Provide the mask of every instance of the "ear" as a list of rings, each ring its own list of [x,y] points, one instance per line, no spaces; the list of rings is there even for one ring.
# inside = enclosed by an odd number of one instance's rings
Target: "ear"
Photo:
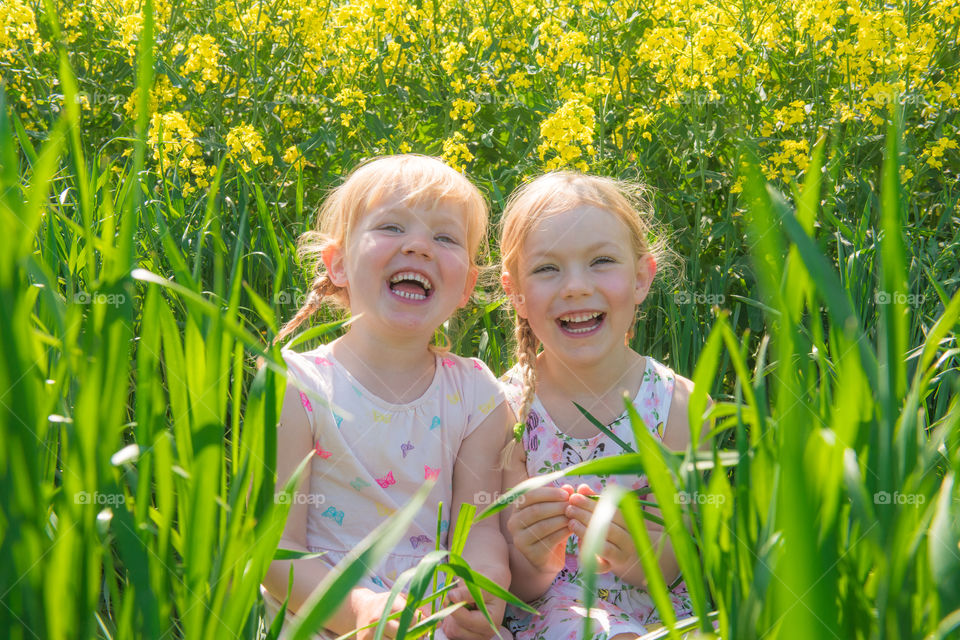
[[[462,297],[458,305],[458,308],[463,308],[468,303],[476,285],[479,273],[479,269],[477,265],[471,264],[467,277]]]
[[[523,318],[527,318],[524,297],[520,294],[511,274],[505,270],[501,276],[501,284],[517,314]]]
[[[346,287],[348,284],[344,261],[343,253],[339,246],[335,245],[328,245],[321,251],[321,258],[323,262],[330,280],[338,287]]]
[[[636,277],[635,300],[635,304],[641,304],[648,294],[656,273],[657,269],[656,261],[653,255],[647,253],[636,260]]]

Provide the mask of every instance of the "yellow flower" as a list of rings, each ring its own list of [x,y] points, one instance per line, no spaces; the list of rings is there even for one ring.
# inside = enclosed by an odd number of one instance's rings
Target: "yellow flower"
[[[441,65],[448,74],[453,75],[461,58],[466,55],[467,51],[466,47],[461,42],[454,42],[447,45],[442,51],[443,57]]]
[[[545,164],[545,168],[549,170],[571,165],[581,167],[587,164],[581,160],[582,154],[592,155],[594,151],[592,144],[596,122],[595,113],[582,96],[578,96],[566,101],[556,112],[545,119],[540,125],[541,142],[538,147],[538,154],[542,161],[549,155],[553,156]]]
[[[194,81],[194,87],[197,93],[201,94],[205,92],[208,84],[216,84],[218,80],[218,59],[223,55],[214,38],[208,35],[195,35],[190,38],[188,46],[189,55],[180,72],[185,76],[191,76],[199,71],[200,79]]]
[[[245,171],[249,170],[249,166],[246,161],[247,156],[255,164],[265,163],[272,166],[273,157],[266,154],[263,141],[259,133],[250,125],[239,125],[229,130],[226,139],[230,157],[237,159],[239,164]]]
[[[282,157],[283,161],[288,164],[292,164],[296,163],[302,159],[302,155],[299,149],[296,145],[292,145],[286,149]]]
[[[442,157],[445,162],[458,171],[463,172],[468,164],[475,158],[469,149],[466,137],[459,131],[453,133],[450,138],[444,140]]]

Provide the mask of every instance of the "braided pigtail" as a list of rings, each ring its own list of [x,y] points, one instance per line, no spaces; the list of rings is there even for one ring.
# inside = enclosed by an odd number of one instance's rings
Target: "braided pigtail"
[[[297,329],[303,322],[320,309],[325,298],[336,298],[343,290],[334,284],[327,273],[323,272],[316,277],[311,285],[311,289],[304,304],[292,319],[285,323],[273,341],[274,345],[281,341]]]
[[[524,318],[518,318],[515,329],[516,347],[515,355],[522,375],[522,400],[518,417],[520,430],[514,434],[520,439],[535,396],[536,376],[536,356],[539,343],[528,321]]]
[[[519,366],[522,378],[522,387],[521,404],[518,414],[518,421],[514,426],[513,432],[514,436],[503,449],[501,460],[501,467],[506,465],[513,453],[516,446],[522,443],[523,434],[526,428],[526,422],[535,396],[536,376],[536,358],[539,342],[528,322],[525,318],[517,317],[514,334],[516,345],[514,355]]]

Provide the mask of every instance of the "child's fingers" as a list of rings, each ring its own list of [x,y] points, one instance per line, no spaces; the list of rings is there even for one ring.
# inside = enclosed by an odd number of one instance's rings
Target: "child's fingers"
[[[471,610],[461,607],[453,612],[444,622],[443,628],[444,632],[449,638],[457,640],[487,640],[494,633],[481,610]]]
[[[516,500],[519,509],[534,504],[548,502],[566,502],[572,491],[572,487],[566,485],[563,487],[557,487],[551,486],[541,487],[531,490]]]
[[[589,485],[581,483],[576,489],[576,493],[582,495],[589,496],[593,496],[598,495]]]
[[[534,542],[543,541],[552,537],[559,532],[568,532],[568,519],[564,516],[557,517],[541,520],[523,527],[518,527],[510,531],[516,543],[526,542],[528,545]]]
[[[593,515],[592,505],[584,506],[569,504],[565,509],[564,514],[571,522],[574,521],[578,522],[585,526],[589,525],[589,523]]]
[[[541,523],[549,523],[540,527],[545,534],[555,526],[565,526],[565,522],[560,524],[558,519],[566,520],[565,512],[567,508],[567,502],[550,502],[525,505],[514,512],[508,520],[507,525],[509,531],[514,534],[521,530],[530,528]]]

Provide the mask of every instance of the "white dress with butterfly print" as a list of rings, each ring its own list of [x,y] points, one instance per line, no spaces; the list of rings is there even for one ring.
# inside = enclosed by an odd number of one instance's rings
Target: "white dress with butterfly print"
[[[579,569],[577,536],[571,535],[567,544],[565,566],[543,596],[531,603],[542,615],[537,617],[508,606],[506,626],[518,640],[572,640],[581,638],[585,614],[582,604],[582,577]],[[583,461],[622,453],[621,447],[603,432],[589,439],[574,438],[562,432],[551,419],[539,399],[535,397],[527,420],[523,440],[528,475],[532,477],[559,470]],[[604,640],[622,633],[645,634],[648,626],[658,624],[660,620],[649,594],[643,590],[621,581],[612,572],[596,576],[596,594],[591,616],[594,620],[594,640]],[[633,403],[651,434],[661,440],[669,412],[675,383],[675,372],[647,356],[642,382]],[[648,486],[645,476],[571,476],[555,482],[556,486],[586,484],[598,493],[609,483],[618,483],[634,489],[642,489]],[[514,367],[502,377],[507,398],[514,410],[519,411],[522,388],[518,367]],[[671,600],[678,617],[689,616],[693,608],[682,581],[671,592]],[[636,444],[628,418],[625,414],[608,428],[621,439],[636,449]]]
[[[305,353],[282,352],[288,367],[288,384],[296,384],[314,436],[315,457],[311,460],[307,546],[313,552],[326,552],[322,559],[333,566],[371,531],[410,499],[428,477],[438,481],[397,548],[361,582],[374,590],[388,591],[398,574],[416,565],[425,554],[436,548],[438,507],[442,501],[440,546],[445,549],[450,517],[454,463],[462,443],[504,399],[500,384],[483,362],[450,354],[437,355],[435,376],[426,392],[416,400],[403,404],[388,403],[363,387],[345,367],[333,357],[330,345],[324,345]]]

